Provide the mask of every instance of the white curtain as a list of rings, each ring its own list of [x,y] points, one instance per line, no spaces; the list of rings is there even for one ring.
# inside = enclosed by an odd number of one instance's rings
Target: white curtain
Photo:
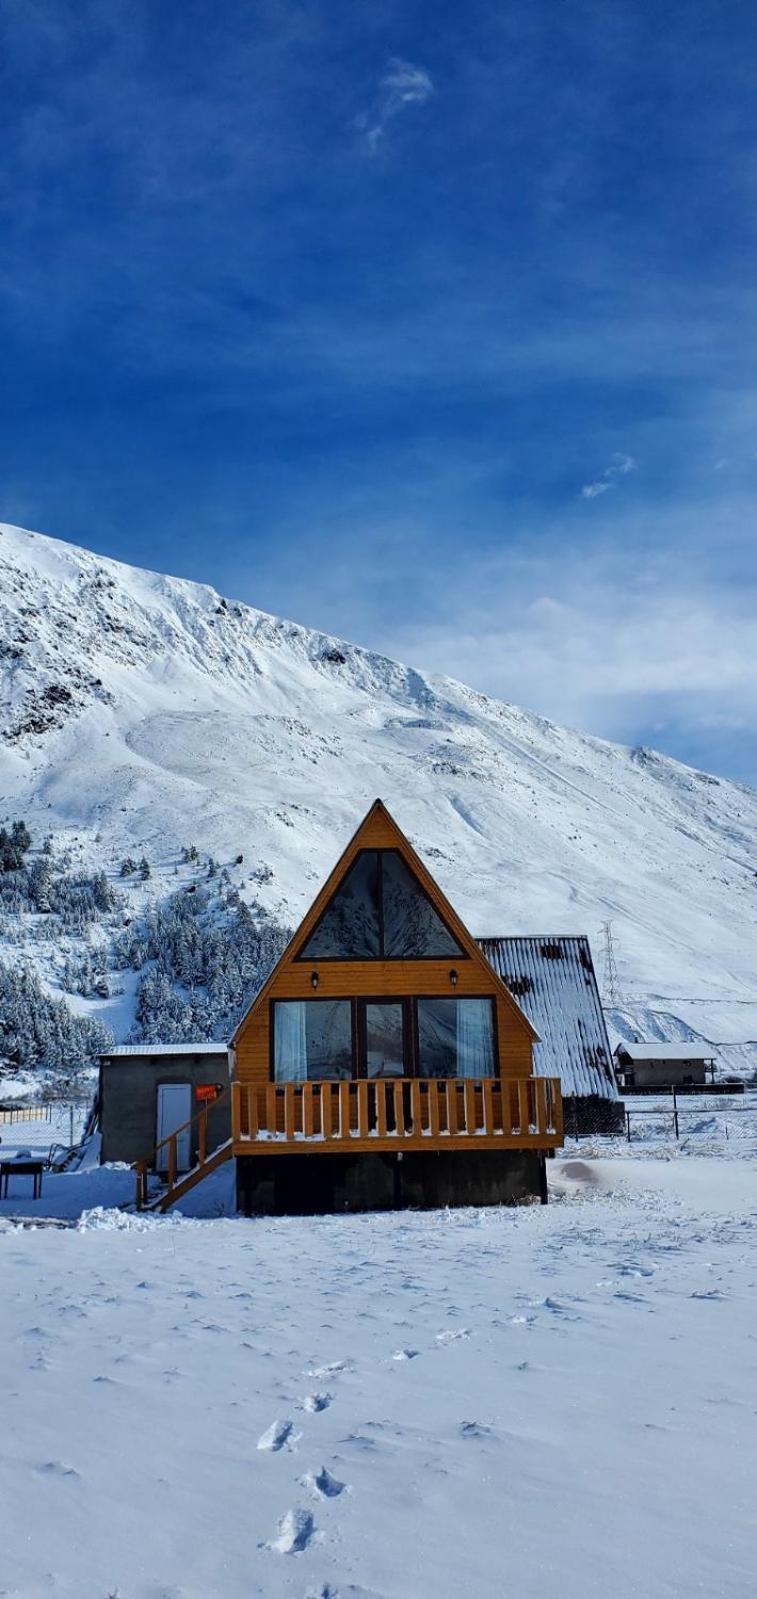
[[[486,1078],[494,1075],[494,1055],[492,1017],[492,1002],[488,999],[458,999],[456,1005],[457,1076],[465,1078]]]
[[[274,1060],[275,1078],[277,1082],[307,1080],[306,1016],[305,1001],[277,1002],[274,1009]]]

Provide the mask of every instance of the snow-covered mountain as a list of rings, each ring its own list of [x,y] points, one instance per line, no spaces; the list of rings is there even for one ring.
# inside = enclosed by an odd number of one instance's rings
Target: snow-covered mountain
[[[50,833],[80,862],[115,874],[124,855],[146,856],[153,871],[143,895],[152,899],[175,888],[180,847],[194,844],[230,868],[234,883],[283,922],[298,919],[373,798],[383,797],[475,933],[588,932],[601,970],[601,923],[612,922],[624,1006],[618,1026],[693,1032],[734,1045],[757,1039],[757,793],[643,749],[632,750],[564,728],[516,707],[222,597],[210,587],[133,568],[40,535],[0,524],[0,817],[23,817],[35,836]]]

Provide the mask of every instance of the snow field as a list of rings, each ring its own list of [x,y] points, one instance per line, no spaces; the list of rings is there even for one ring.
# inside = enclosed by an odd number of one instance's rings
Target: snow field
[[[10,1599],[216,1599],[450,1599],[559,1592],[562,1599],[752,1598],[757,1565],[755,1417],[757,1385],[757,1207],[753,1163],[691,1158],[681,1162],[558,1160],[550,1173],[558,1202],[543,1208],[258,1221],[154,1219],[99,1215],[66,1232],[0,1230],[0,1322],[6,1351],[0,1441],[0,1591]]]

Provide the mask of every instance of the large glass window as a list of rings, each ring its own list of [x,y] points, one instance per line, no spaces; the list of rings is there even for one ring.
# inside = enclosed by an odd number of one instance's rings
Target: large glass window
[[[361,959],[464,958],[464,952],[397,850],[362,851],[335,893],[301,953],[299,959]]]
[[[377,851],[365,851],[360,854],[331,900],[302,952],[302,959],[326,958],[361,959],[377,958],[380,954],[379,869]]]
[[[493,1004],[489,998],[435,998],[417,1000],[418,1036],[418,1071],[420,1076],[440,1078],[451,1077],[484,1078],[494,1076],[495,1066]]]
[[[384,952],[386,958],[412,958],[456,956],[460,954],[460,945],[447,928],[436,910],[398,852],[385,850],[382,854],[382,888]]]
[[[323,1079],[350,1079],[352,1075],[353,1049],[352,1044],[352,1016],[350,1000],[277,1001],[274,1006],[274,1075],[277,1082]]]

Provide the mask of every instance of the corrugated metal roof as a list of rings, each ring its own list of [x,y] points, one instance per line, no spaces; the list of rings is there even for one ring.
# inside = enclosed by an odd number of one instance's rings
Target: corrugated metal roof
[[[102,1052],[100,1058],[104,1060],[139,1057],[214,1055],[227,1055],[228,1046],[224,1043],[205,1041],[186,1043],[142,1043],[122,1045]]]
[[[616,1048],[616,1056],[626,1055],[632,1061],[644,1062],[657,1060],[680,1061],[711,1061],[716,1055],[712,1047],[705,1048],[693,1041],[688,1042],[670,1043],[658,1040],[646,1042],[628,1041],[623,1040]]]
[[[523,937],[484,938],[477,940],[486,958],[505,983],[539,1034],[540,1042],[534,1046],[534,1070],[542,1076],[560,1076],[565,1096],[593,1094],[612,1101],[618,1098],[609,1042],[588,940],[585,936],[548,935]]]

